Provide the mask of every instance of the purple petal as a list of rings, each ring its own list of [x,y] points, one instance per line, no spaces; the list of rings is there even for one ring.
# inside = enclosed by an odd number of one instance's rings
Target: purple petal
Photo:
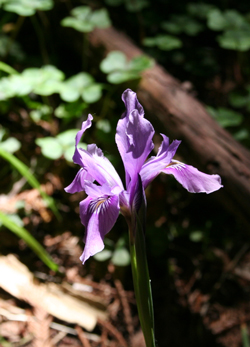
[[[167,174],[172,174],[180,184],[190,192],[195,193],[204,192],[208,194],[218,190],[222,187],[221,183],[221,179],[219,175],[211,175],[201,172],[192,166],[184,164],[173,159],[169,166],[165,168],[165,169],[161,171]]]
[[[64,188],[64,189],[67,193],[71,193],[80,192],[84,190],[84,185],[85,185],[84,181],[87,180],[91,181],[92,179],[92,178],[85,169],[81,168],[77,173],[74,179],[70,185]]]
[[[82,223],[86,228],[84,240],[85,244],[84,250],[80,258],[83,264],[89,257],[94,255],[104,249],[104,244],[103,240],[105,235],[109,232],[115,223],[118,217],[119,213],[119,197],[115,195],[111,196],[105,196],[93,199],[90,197],[88,197],[80,203],[80,214]]]
[[[100,185],[107,183],[112,187],[119,186],[122,191],[124,189],[121,179],[115,169],[111,163],[103,154],[101,150],[94,144],[90,144],[92,145],[88,145],[87,150],[80,149],[78,153],[78,161],[82,167],[86,170],[92,179],[92,181],[96,180]]]
[[[82,127],[80,131],[78,131],[78,132],[75,139],[75,152],[73,156],[73,159],[74,163],[81,165],[81,161],[78,159],[80,159],[79,150],[77,147],[80,141],[82,136],[86,129],[91,127],[93,118],[94,117],[90,114],[89,113],[87,120],[82,123]]]
[[[163,138],[162,144],[161,145],[156,156],[152,156],[143,166],[141,170],[140,175],[141,176],[144,188],[146,188],[150,183],[171,161],[174,156],[179,145],[181,141],[175,140],[169,145],[169,138],[163,134],[161,134]]]
[[[131,180],[136,180],[142,166],[149,154],[153,148],[153,144],[152,140],[154,133],[154,129],[150,122],[143,118],[144,112],[142,107],[138,101],[136,94],[129,89],[127,89],[123,94],[122,98],[126,106],[126,110],[118,122],[116,134],[116,142],[125,167],[126,177],[126,185],[128,187]]]

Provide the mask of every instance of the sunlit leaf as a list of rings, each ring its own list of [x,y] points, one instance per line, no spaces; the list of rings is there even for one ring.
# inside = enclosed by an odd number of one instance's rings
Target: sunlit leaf
[[[21,143],[16,138],[10,137],[9,138],[2,142],[0,142],[0,147],[4,150],[10,153],[13,153],[17,151],[21,148]]]
[[[40,138],[35,141],[37,145],[41,147],[42,154],[50,159],[51,159],[55,160],[60,158],[63,154],[63,149],[58,139],[51,137],[47,137],[43,138]]]
[[[53,1],[51,0],[6,0],[4,1],[2,0],[2,5],[5,11],[13,12],[19,15],[24,16],[31,16],[35,14],[36,10],[40,10],[44,11],[49,10],[53,8]]]
[[[125,248],[123,247],[124,248],[119,248],[115,250],[112,256],[111,260],[114,265],[119,266],[126,266],[130,264],[130,255],[129,251]]]
[[[111,51],[107,56],[101,63],[100,66],[101,71],[105,73],[109,73],[116,70],[125,70],[126,68],[127,62],[125,54],[120,51]]]
[[[61,23],[62,26],[71,27],[78,31],[83,32],[91,32],[95,27],[104,28],[109,27],[111,24],[108,13],[106,9],[101,9],[94,11],[92,11],[90,7],[86,6],[81,6],[74,8],[71,12],[72,17],[67,17],[62,20]]]

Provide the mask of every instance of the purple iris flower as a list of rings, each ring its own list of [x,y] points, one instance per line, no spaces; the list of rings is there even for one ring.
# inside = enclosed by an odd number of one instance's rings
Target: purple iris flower
[[[104,236],[112,229],[121,211],[128,221],[131,217],[132,206],[137,194],[139,177],[144,189],[148,186],[155,177],[162,172],[168,174],[172,174],[180,184],[190,192],[195,193],[201,192],[210,193],[222,188],[220,175],[209,175],[201,172],[192,166],[185,164],[173,159],[177,149],[181,141],[175,140],[169,144],[169,138],[161,133],[163,140],[156,156],[152,156],[147,159],[154,147],[153,141],[154,129],[151,123],[144,118],[144,110],[137,98],[136,93],[127,88],[122,96],[126,109],[117,125],[115,140],[125,168],[126,190],[114,167],[95,144],[88,145],[87,150],[78,148],[79,141],[87,128],[91,127],[93,117],[89,114],[87,120],[82,123],[82,129],[76,134],[75,149],[73,161],[81,167],[72,183],[65,188],[65,192],[73,193],[85,190],[87,196],[80,204],[80,219],[86,230],[84,239],[85,245],[83,253],[80,258],[83,264],[90,257],[104,249]]]

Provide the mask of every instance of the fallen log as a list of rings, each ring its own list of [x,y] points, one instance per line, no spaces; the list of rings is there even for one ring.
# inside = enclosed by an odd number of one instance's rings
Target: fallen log
[[[224,207],[237,217],[238,221],[250,230],[250,152],[239,143],[208,114],[204,106],[184,89],[181,83],[169,74],[164,68],[157,64],[143,73],[137,92],[138,97],[144,108],[155,117],[157,117],[166,129],[165,133],[173,139],[183,140],[179,150],[187,162],[196,166],[201,170],[208,173],[217,173],[222,177],[222,181],[224,188],[214,194]],[[127,36],[111,27],[106,29],[96,29],[90,35],[90,42],[94,48],[104,46],[106,53],[115,50],[121,51],[130,59],[143,53]]]

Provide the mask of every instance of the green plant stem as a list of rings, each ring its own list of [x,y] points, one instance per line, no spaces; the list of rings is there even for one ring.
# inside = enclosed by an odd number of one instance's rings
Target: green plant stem
[[[8,152],[1,148],[0,149],[0,157],[1,157],[6,160],[18,170],[21,175],[26,178],[28,182],[33,188],[37,189],[44,200],[54,213],[59,220],[61,218],[57,208],[52,198],[45,193],[41,188],[40,184],[34,176],[34,175],[30,173],[29,168],[21,161],[12,154]]]
[[[25,241],[28,245],[37,255],[48,267],[54,271],[58,271],[58,265],[55,263],[53,261],[49,255],[46,251],[36,239],[24,228],[18,225],[14,222],[5,214],[0,211],[0,220],[3,225],[14,233],[19,237]]]
[[[135,236],[131,230],[129,230],[130,240],[130,245],[131,263],[133,280],[136,300],[137,304],[138,312],[142,330],[145,338],[146,347],[155,347],[154,326],[153,305],[151,287],[148,268],[146,254],[145,242],[143,228],[137,215],[137,226]]]

